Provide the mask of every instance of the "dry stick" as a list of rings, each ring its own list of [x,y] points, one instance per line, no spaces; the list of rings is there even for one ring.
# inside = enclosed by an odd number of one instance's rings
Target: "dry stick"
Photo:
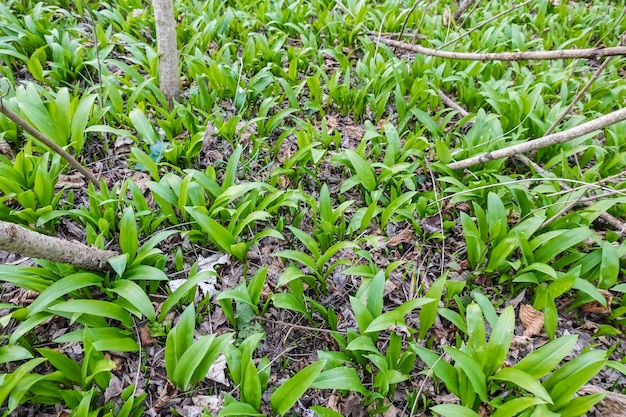
[[[449,107],[457,111],[461,116],[461,117],[465,117],[469,115],[469,112],[468,112],[448,96],[440,89],[439,92],[439,96],[444,104]]]
[[[491,152],[486,153],[460,161],[448,164],[449,169],[462,169],[493,160],[507,157],[557,144],[563,143],[568,141],[607,127],[622,121],[626,120],[626,107],[622,109],[612,112],[599,118],[574,127],[565,131],[549,135]]]
[[[74,168],[91,181],[95,189],[99,190],[100,186],[99,181],[95,175],[81,164],[73,157],[61,147],[33,127],[12,110],[5,106],[3,101],[0,97],[0,112],[40,142],[47,146],[52,150],[58,154],[70,164]]]
[[[454,21],[458,21],[461,16],[476,0],[463,0],[463,1],[453,15],[453,17]]]
[[[491,22],[505,15],[518,8],[522,7],[527,4],[535,0],[527,0],[527,1],[514,6],[484,21],[479,24],[463,34],[447,42],[437,49],[442,49],[451,44],[456,42],[461,39]]]
[[[604,61],[596,71],[586,85],[580,91],[575,97],[570,104],[561,114],[557,119],[548,129],[543,136],[551,134],[554,130],[572,110],[576,104],[589,89],[601,74],[609,63],[613,57],[607,57]]]
[[[41,234],[12,223],[0,221],[0,249],[27,257],[45,259],[53,262],[66,263],[83,269],[103,271],[109,270],[107,260],[119,254],[113,251],[102,250],[84,245],[78,242],[65,240]]]
[[[475,53],[444,51],[406,43],[386,38],[380,38],[380,42],[395,47],[416,53],[448,59],[480,61],[508,61],[541,60],[574,59],[578,58],[591,59],[597,59],[608,56],[626,56],[626,46],[598,48],[545,51],[505,52],[503,53]]]
[[[600,216],[603,221],[613,227],[619,234],[623,236],[626,232],[626,225],[621,221],[610,214],[604,211]],[[530,168],[532,167],[536,172],[545,175],[551,174],[540,166],[530,159],[523,155],[516,155],[515,158],[526,165]],[[563,181],[559,181],[560,187],[567,191],[572,191],[573,189]],[[585,201],[585,199],[580,199],[580,203],[587,206],[591,205],[594,201]]]

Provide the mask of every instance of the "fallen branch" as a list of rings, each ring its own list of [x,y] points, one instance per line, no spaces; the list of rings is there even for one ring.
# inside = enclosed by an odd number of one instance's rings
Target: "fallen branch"
[[[599,118],[561,132],[549,135],[491,152],[448,164],[448,167],[452,169],[462,169],[494,160],[504,158],[558,144],[563,143],[568,141],[607,127],[616,123],[626,120],[626,107],[603,116]]]
[[[626,56],[626,46],[622,46],[601,48],[579,49],[546,51],[535,51],[492,53],[475,53],[444,51],[406,43],[387,38],[378,38],[379,41],[389,46],[406,50],[415,53],[449,59],[480,61],[508,61],[541,60],[575,59],[579,58],[588,59],[597,59],[609,56]]]
[[[0,249],[26,257],[45,259],[53,262],[66,263],[83,269],[103,271],[109,270],[107,260],[119,254],[115,252],[102,250],[84,245],[78,242],[65,240],[41,234],[12,223],[0,221]]]
[[[614,228],[621,237],[626,235],[626,224],[609,213],[604,211],[599,217],[606,223]],[[515,158],[530,168],[534,169],[534,171],[547,177],[550,173],[533,161],[523,155],[516,155]],[[595,196],[592,198],[586,199],[580,198],[574,203],[579,203],[589,207],[592,204],[598,199],[610,196],[606,194],[604,195]],[[563,181],[559,181],[560,187],[566,191],[573,191],[572,187],[571,187]],[[550,219],[551,222],[554,219]]]
[[[463,0],[459,7],[455,12],[453,15],[454,22],[458,21],[461,16],[475,1],[476,0]]]
[[[29,134],[58,154],[70,164],[74,168],[91,181],[96,191],[100,189],[99,181],[95,175],[81,164],[71,155],[49,138],[44,135],[33,127],[24,119],[4,105],[2,98],[0,98],[0,112]]]

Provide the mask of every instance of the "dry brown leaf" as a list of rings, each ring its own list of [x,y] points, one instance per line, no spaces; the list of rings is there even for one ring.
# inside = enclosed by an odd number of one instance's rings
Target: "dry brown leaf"
[[[412,227],[407,227],[401,231],[397,234],[391,237],[387,242],[387,246],[395,247],[399,245],[404,243],[408,243],[412,240],[414,235],[414,231]]]
[[[607,306],[606,307],[601,304],[597,301],[594,301],[584,304],[581,308],[584,312],[600,314],[607,314],[611,312],[611,305],[613,296],[609,291],[600,289],[600,293],[605,297]]]
[[[65,187],[72,188],[80,188],[84,187],[85,183],[84,179],[82,174],[74,174],[70,175],[60,174],[59,173],[57,182],[55,185],[55,189],[60,189]]]
[[[429,216],[425,218],[420,222],[425,231],[430,234],[443,231],[442,222],[442,218],[441,214],[434,214],[436,215]]]
[[[535,309],[530,305],[526,304],[520,305],[519,317],[522,324],[525,330],[524,333],[525,336],[530,337],[541,334],[543,328],[544,322],[544,314],[541,312]]]
[[[155,342],[155,340],[150,333],[150,332],[149,328],[144,326],[139,329],[139,331],[141,346],[143,347],[151,345]]]

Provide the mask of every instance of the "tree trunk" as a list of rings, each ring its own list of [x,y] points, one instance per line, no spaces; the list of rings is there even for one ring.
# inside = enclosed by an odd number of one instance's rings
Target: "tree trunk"
[[[173,0],[153,0],[156,29],[157,44],[159,55],[159,68],[160,88],[168,101],[169,108],[172,109],[174,101],[179,101],[180,91],[179,83],[180,79],[178,53],[176,35],[176,22],[174,18]]]

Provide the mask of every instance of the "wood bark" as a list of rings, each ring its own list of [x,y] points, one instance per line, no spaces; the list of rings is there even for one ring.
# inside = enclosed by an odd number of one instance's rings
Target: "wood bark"
[[[526,152],[535,150],[549,146],[566,142],[598,130],[603,129],[613,124],[626,120],[626,107],[593,120],[558,133],[553,134],[494,151],[482,154],[463,160],[447,164],[450,169],[464,169],[478,164],[512,156]]]
[[[439,50],[411,44],[383,37],[374,39],[389,46],[402,49],[419,54],[449,59],[480,61],[508,61],[541,60],[576,59],[598,59],[602,57],[613,56],[626,56],[626,46],[622,46],[601,48],[579,49],[544,51],[505,52],[501,53],[475,53],[448,51]]]
[[[157,44],[159,55],[159,70],[160,88],[168,101],[170,111],[173,107],[173,103],[179,100],[180,96],[180,76],[177,44],[176,35],[176,23],[174,16],[173,0],[153,0],[153,4],[155,19]]]
[[[41,234],[12,223],[0,221],[0,249],[23,256],[48,260],[53,262],[66,263],[84,269],[102,271],[110,270],[107,260],[119,254],[113,251],[101,250],[73,241],[69,241]]]

